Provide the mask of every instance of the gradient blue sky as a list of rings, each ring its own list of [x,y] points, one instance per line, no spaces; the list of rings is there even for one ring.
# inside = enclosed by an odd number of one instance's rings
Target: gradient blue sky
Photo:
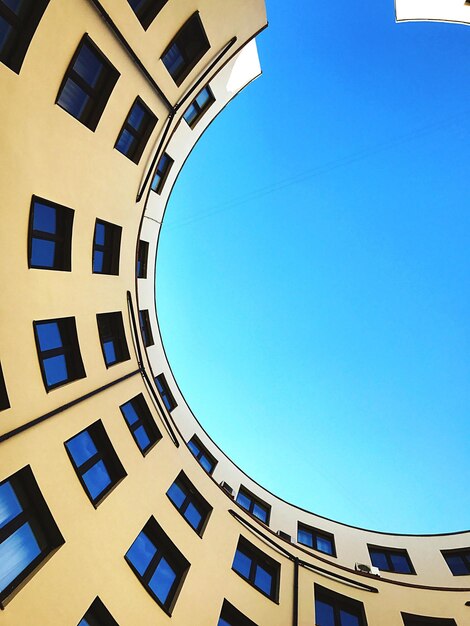
[[[223,450],[253,478],[283,498],[328,517],[356,525],[394,532],[441,532],[468,529],[470,505],[469,281],[470,271],[470,198],[468,154],[470,123],[468,54],[470,29],[461,25],[422,23],[395,24],[393,0],[334,3],[267,1],[269,28],[257,40],[264,75],[248,87],[209,128],[186,163],[172,194],[160,241],[157,278],[157,301],[164,344],[177,381],[198,419]]]

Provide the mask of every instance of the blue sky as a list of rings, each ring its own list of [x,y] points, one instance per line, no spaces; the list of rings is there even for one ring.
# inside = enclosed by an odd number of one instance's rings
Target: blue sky
[[[209,128],[186,163],[170,199],[160,242],[157,278],[157,303],[165,348],[178,383],[198,419],[223,450],[253,478],[283,498],[325,516],[356,525],[394,532],[442,532],[469,529],[470,491],[469,295],[470,233],[468,54],[470,30],[461,25],[422,23],[395,24],[393,2],[297,3],[295,11],[280,0],[267,0],[269,27],[257,40],[264,75],[245,89]]]

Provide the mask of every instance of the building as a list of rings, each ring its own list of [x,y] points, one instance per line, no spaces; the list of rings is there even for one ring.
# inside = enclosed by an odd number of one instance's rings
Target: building
[[[442,21],[466,24],[470,23],[470,5],[468,1],[462,0],[395,0],[396,16],[398,22],[405,21]]]
[[[0,355],[0,621],[7,626],[141,625],[220,626],[463,626],[470,623],[470,533],[428,536],[395,535],[355,528],[295,507],[262,488],[225,456],[193,416],[174,380],[161,343],[155,308],[155,259],[160,226],[171,189],[183,164],[200,135],[227,103],[260,73],[255,37],[268,24],[263,0],[224,0],[176,0],[0,0],[0,58],[2,162],[2,283]],[[424,3],[414,2],[421,12],[409,16],[426,15]]]

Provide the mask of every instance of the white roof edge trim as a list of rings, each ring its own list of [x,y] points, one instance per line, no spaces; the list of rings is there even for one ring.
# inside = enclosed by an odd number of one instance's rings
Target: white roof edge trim
[[[247,43],[237,56],[233,65],[227,82],[226,89],[228,93],[236,93],[238,92],[261,73],[261,69],[256,42],[253,38],[251,41]]]
[[[470,5],[463,0],[395,0],[396,21],[443,21],[465,23],[470,23]]]

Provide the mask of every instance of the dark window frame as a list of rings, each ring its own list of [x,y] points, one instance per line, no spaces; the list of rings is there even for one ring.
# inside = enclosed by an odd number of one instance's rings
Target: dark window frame
[[[118,456],[101,420],[97,420],[68,439],[64,443],[65,450],[82,487],[95,510],[115,488],[127,475],[127,473]],[[102,490],[96,498],[93,498],[83,477],[84,474],[100,462],[104,463],[108,474],[111,481],[109,485]],[[67,445],[74,439],[87,431],[96,448],[97,452],[80,465],[77,464]]]
[[[120,246],[122,234],[122,227],[104,220],[97,218],[95,222],[95,226],[93,238],[92,263],[92,274],[119,276],[120,250]],[[98,244],[96,241],[96,231],[98,223],[104,226],[105,235],[104,244]],[[95,251],[103,252],[103,270],[99,271],[95,270]]]
[[[219,617],[219,623],[222,618],[232,626],[257,626],[257,624],[248,618],[243,614],[233,605],[225,599],[224,599]]]
[[[105,55],[100,50],[86,32],[81,39],[61,82],[55,102],[61,108],[88,128],[93,132],[95,131],[120,74]],[[102,66],[101,74],[95,86],[90,85],[74,70],[74,66],[78,58],[83,47],[87,46],[100,62]],[[88,100],[83,112],[78,117],[59,102],[66,83],[69,79],[83,91],[88,96]]]
[[[105,364],[107,369],[130,359],[130,355],[127,342],[123,319],[122,312],[118,311],[116,312],[108,312],[96,314],[99,337]],[[105,349],[105,342],[113,341],[114,351],[116,358],[113,362],[108,362]]]
[[[79,622],[78,626],[81,626],[83,619],[91,626],[119,626],[118,622],[114,618],[99,597],[97,596]]]
[[[208,84],[201,90],[187,108],[183,114],[183,118],[190,128],[193,129],[211,106],[215,103],[216,100],[212,90]],[[201,107],[197,101],[197,99],[203,91],[207,91],[209,97],[205,104]],[[189,120],[186,118],[188,111],[192,106],[195,110],[195,117]]]
[[[240,485],[235,501],[246,511],[256,519],[267,525],[269,525],[271,510],[271,506],[242,485]],[[262,519],[254,513],[255,505],[266,511],[266,520]],[[240,495],[251,501],[247,509],[238,499]]]
[[[297,543],[319,552],[326,555],[335,557],[337,556],[334,535],[328,532],[308,525],[298,521],[297,536]],[[331,544],[332,548],[332,552],[327,552],[318,548],[318,544],[317,540],[318,538],[327,540]],[[300,531],[308,533],[312,535],[312,545],[307,544],[299,539],[299,535]]]
[[[215,458],[207,449],[202,443],[195,433],[187,443],[187,445],[191,453],[204,470],[210,475],[213,473],[218,462]],[[208,470],[202,465],[201,460],[203,457],[207,458],[211,464],[211,468],[212,469]],[[197,449],[198,447],[198,451],[196,454],[191,447],[192,443]]]
[[[10,39],[0,54],[0,62],[17,74],[19,74],[28,50],[38,26],[49,3],[49,0],[33,0],[25,16],[20,17],[8,7],[0,2],[0,15],[10,26],[16,33],[10,35]]]
[[[177,86],[180,86],[208,51],[211,47],[200,16],[199,11],[195,11],[186,21],[181,27],[161,55],[161,59],[166,69]],[[175,45],[177,47],[179,54],[183,60],[183,66],[172,74],[167,64],[164,59]],[[198,31],[199,47],[191,57],[189,53],[188,43],[194,45],[195,39],[195,30]]]
[[[341,626],[341,622],[340,611],[343,610],[355,615],[360,621],[360,626],[367,626],[367,620],[364,605],[362,602],[331,590],[315,583],[314,584],[314,600],[315,614],[316,612],[316,602],[319,601],[329,605],[333,607],[335,626]]]
[[[442,555],[453,576],[463,576],[470,575],[470,547],[465,547],[467,548],[462,548],[445,550],[441,550]],[[451,557],[453,556],[457,556],[462,559],[463,563],[467,570],[466,572],[460,573],[455,573],[447,559],[447,556]]]
[[[150,322],[150,317],[148,309],[139,310],[139,320],[140,326],[143,342],[145,347],[149,347],[154,345],[154,340]]]
[[[170,414],[178,405],[171,391],[163,372],[155,377],[155,383],[157,387],[158,392],[165,406]]]
[[[244,536],[240,535],[232,564],[232,570],[251,586],[263,595],[272,601],[279,604],[280,577],[281,567],[280,563],[249,542]],[[262,588],[256,586],[255,582],[257,566],[262,567],[267,573],[271,575],[272,583],[271,594],[267,594]],[[252,561],[248,578],[234,568],[236,554],[239,552]]]
[[[151,190],[160,195],[162,191],[174,162],[174,161],[165,151],[161,156],[157,164],[152,180],[151,186]],[[156,185],[155,183],[158,177],[158,182]]]
[[[149,242],[143,240],[139,240],[137,251],[136,274],[137,278],[147,279],[148,258],[149,246]]]
[[[456,621],[452,618],[445,618],[433,617],[411,614],[405,612],[401,612],[401,616],[403,620],[404,626],[457,626]]]
[[[144,29],[147,30],[158,14],[163,8],[168,1],[169,0],[144,0],[138,8],[133,7],[130,0],[128,0],[129,5]]]
[[[2,367],[1,362],[0,363],[0,411],[4,411],[11,407],[8,394]]]
[[[203,535],[213,508],[201,494],[197,490],[182,470],[170,486],[166,493],[167,497],[186,522],[196,533],[200,538]],[[201,520],[196,528],[185,516],[185,512],[191,503],[201,515]],[[169,494],[170,489],[175,483],[185,495],[185,499],[179,507]]]
[[[114,148],[134,163],[138,164],[153,131],[158,121],[157,117],[138,95],[131,107],[117,138]],[[144,118],[139,129],[134,128],[128,121],[132,114],[133,110],[138,105],[144,112]],[[135,140],[128,152],[122,151],[118,146],[120,138],[124,131],[127,131]]]
[[[7,522],[0,530],[0,542],[4,541],[25,524],[29,524],[41,552],[0,592],[0,608],[3,608],[3,604],[22,588],[38,570],[56,551],[65,541],[44,498],[30,466],[27,465],[10,476],[0,482],[0,486],[6,483],[10,484],[23,510]]]
[[[145,457],[156,444],[162,439],[162,435],[156,424],[146,401],[142,393],[140,393],[121,405],[120,404],[120,409],[125,421],[136,444],[142,455]],[[142,426],[143,426],[150,441],[149,445],[144,448],[141,447],[135,434],[135,431]],[[131,404],[138,418],[134,423],[130,424],[123,409],[127,404]]]
[[[28,268],[53,271],[71,271],[72,236],[74,215],[75,210],[39,196],[33,195],[31,200],[28,231]],[[32,262],[32,245],[33,239],[49,241],[53,241],[59,249],[55,251],[54,266],[37,265]],[[34,212],[36,203],[48,206],[56,211],[56,232],[54,233],[34,229]]]
[[[84,367],[79,345],[75,317],[67,317],[65,318],[59,318],[33,321],[33,328],[38,358],[43,382],[47,392],[79,379],[87,377]],[[61,347],[45,350],[41,350],[38,334],[36,330],[39,325],[56,323],[57,324],[62,343]],[[63,355],[66,362],[68,377],[66,380],[51,384],[48,384],[46,370],[44,363],[45,359]]]
[[[372,565],[374,565],[371,552],[378,552],[383,554],[386,558],[389,569],[384,569],[380,567],[379,568],[381,572],[386,572],[404,575],[417,575],[407,550],[403,548],[397,548],[380,546],[368,544],[367,545]],[[391,558],[394,554],[404,557],[406,559],[410,572],[402,572],[396,571],[395,567]]]
[[[191,564],[171,540],[153,516],[152,516],[139,533],[124,556],[126,561],[147,592],[166,614],[170,616],[175,604]],[[177,575],[169,590],[167,598],[163,604],[148,585],[159,563],[163,557]],[[127,555],[137,539],[142,532],[146,535],[150,542],[158,549],[150,561],[145,570],[143,576],[139,573]]]

